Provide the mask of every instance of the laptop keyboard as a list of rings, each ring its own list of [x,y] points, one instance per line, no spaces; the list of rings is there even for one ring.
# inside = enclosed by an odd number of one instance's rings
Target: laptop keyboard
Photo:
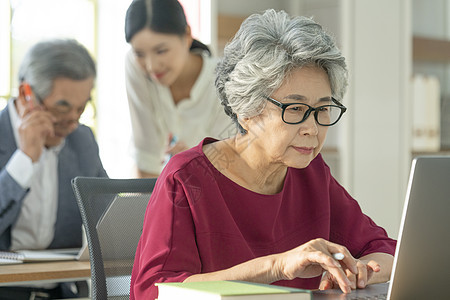
[[[386,300],[387,298],[387,294],[378,294],[380,295],[366,296],[358,296],[350,298],[352,300]]]

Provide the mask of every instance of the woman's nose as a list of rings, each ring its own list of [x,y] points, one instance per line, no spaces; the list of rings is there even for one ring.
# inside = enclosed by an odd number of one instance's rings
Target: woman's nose
[[[313,111],[307,118],[307,119],[303,121],[300,125],[300,131],[299,129],[300,134],[305,135],[317,135],[318,133],[318,127],[319,125],[316,120]]]
[[[154,55],[149,55],[145,60],[145,65],[147,72],[151,73],[158,69],[158,65],[160,62],[157,57],[153,56]]]
[[[151,58],[149,57],[148,56],[145,60],[145,69],[148,70],[146,71],[150,73],[152,70],[153,63]]]

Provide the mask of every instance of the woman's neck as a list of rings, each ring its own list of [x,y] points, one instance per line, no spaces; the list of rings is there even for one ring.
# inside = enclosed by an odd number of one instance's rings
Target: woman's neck
[[[233,138],[210,144],[210,148],[206,147],[204,149],[205,155],[209,158],[211,162],[220,172],[233,181],[242,186],[257,193],[266,194],[274,194],[278,193],[283,189],[285,177],[287,173],[287,166],[277,163],[273,163],[261,155],[262,151],[258,150],[258,146],[246,135],[238,135]],[[223,155],[219,157],[213,155],[218,151]]]
[[[199,55],[190,53],[182,72],[172,85],[169,87],[175,104],[176,105],[182,100],[190,97],[191,91],[201,72],[202,67],[203,63],[203,58]]]

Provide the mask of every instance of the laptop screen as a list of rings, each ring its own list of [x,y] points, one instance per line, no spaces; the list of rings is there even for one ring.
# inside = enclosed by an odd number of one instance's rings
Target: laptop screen
[[[450,156],[421,156],[413,160],[403,212],[395,258],[388,295],[392,299],[449,299],[448,295],[443,293],[450,277],[450,260],[449,256],[450,236]]]
[[[399,235],[390,283],[372,285],[362,290],[358,290],[346,295],[339,290],[314,291],[314,299],[366,299],[388,293],[387,299],[393,300],[412,299],[450,299],[446,289],[450,275],[450,255],[448,254],[450,246],[450,156],[421,156],[414,159],[412,163],[408,187],[404,203],[402,219],[400,226]]]

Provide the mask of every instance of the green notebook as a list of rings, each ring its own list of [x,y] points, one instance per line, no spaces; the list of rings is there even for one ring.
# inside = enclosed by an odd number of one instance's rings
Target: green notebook
[[[240,281],[204,281],[202,282],[192,282],[182,283],[178,282],[166,283],[158,283],[154,284],[158,287],[158,300],[171,300],[175,299],[192,300],[207,300],[218,299],[235,300],[254,299],[263,300],[267,299],[276,300],[280,299],[284,300],[288,299],[307,300],[311,299],[311,292],[307,290],[264,284],[255,283]]]

